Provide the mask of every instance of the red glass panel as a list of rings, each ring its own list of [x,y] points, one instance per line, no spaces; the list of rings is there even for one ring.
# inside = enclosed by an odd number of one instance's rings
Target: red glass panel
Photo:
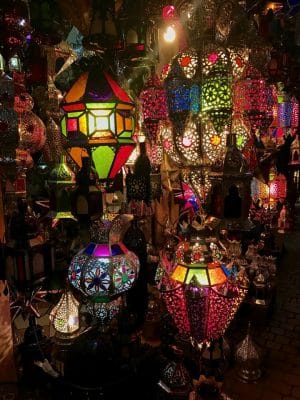
[[[67,120],[67,130],[70,131],[77,131],[78,127],[78,119],[74,118],[71,118]]]
[[[115,176],[128,159],[133,150],[135,146],[133,145],[125,145],[120,147],[115,156],[114,162],[111,170],[109,176],[112,180]]]
[[[78,111],[85,110],[85,105],[82,103],[74,103],[72,104],[63,104],[62,106],[63,110],[67,112]]]
[[[108,73],[104,72],[104,74],[115,95],[122,101],[132,103],[132,101],[127,94],[113,79]]]

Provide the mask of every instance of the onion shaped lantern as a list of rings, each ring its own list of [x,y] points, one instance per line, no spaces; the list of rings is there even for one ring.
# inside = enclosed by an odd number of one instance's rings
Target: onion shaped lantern
[[[80,327],[79,322],[79,303],[70,290],[65,290],[60,299],[58,303],[52,310],[49,317],[52,324],[57,334],[71,335],[78,331]]]
[[[143,122],[149,137],[151,144],[155,143],[158,129],[159,121],[167,119],[168,113],[166,97],[166,93],[157,75],[152,75],[148,80],[144,88],[141,93],[139,98],[141,105],[141,109],[143,118]]]
[[[111,300],[116,296],[130,289],[137,278],[139,270],[139,261],[137,256],[132,252],[127,249],[125,245],[121,242],[113,244],[105,243],[98,244],[91,242],[87,247],[75,255],[71,262],[68,273],[68,277],[70,282],[75,288],[80,290],[84,294],[93,302],[107,302]]]
[[[242,78],[235,84],[234,91],[234,110],[236,115],[240,116],[250,123],[251,128],[254,133],[257,129],[261,132],[268,128],[274,118],[269,114],[270,106],[271,91],[267,89],[267,85],[260,72],[250,65],[244,70]]]
[[[68,139],[68,143],[69,153],[77,164],[81,167],[81,159],[82,155],[90,154],[97,172],[99,179],[113,179],[128,159],[135,146],[132,136],[134,131],[134,119],[133,114],[134,104],[127,94],[107,72],[99,70],[96,66],[89,71],[82,74],[74,84],[66,95],[62,107],[65,114],[61,121],[61,127],[63,135]]]
[[[219,262],[213,261],[204,238],[200,237],[190,242],[183,242],[179,243],[176,253],[176,263],[170,277],[164,277],[164,283],[161,287],[162,297],[181,335],[185,337],[189,337],[198,344],[207,341],[215,340],[223,335],[230,322],[233,318],[241,302],[245,295],[245,289],[239,287],[236,282],[228,278],[225,271]]]

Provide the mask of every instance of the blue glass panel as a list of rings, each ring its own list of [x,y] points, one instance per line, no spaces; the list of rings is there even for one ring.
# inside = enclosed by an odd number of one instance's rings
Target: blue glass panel
[[[96,245],[95,243],[90,243],[86,248],[84,251],[85,254],[92,255]]]

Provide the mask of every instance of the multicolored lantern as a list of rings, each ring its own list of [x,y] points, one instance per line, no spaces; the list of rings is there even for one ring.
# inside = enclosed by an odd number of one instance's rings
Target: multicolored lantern
[[[107,243],[98,244],[94,243],[90,243],[87,247],[79,252],[72,260],[69,269],[68,275],[70,283],[77,289],[83,293],[93,302],[109,302],[113,297],[130,289],[137,278],[139,270],[139,261],[137,256],[132,252],[128,250],[124,244],[120,243],[111,245]]]
[[[145,126],[150,140],[152,144],[156,142],[156,137],[158,129],[159,121],[167,118],[168,114],[166,97],[166,93],[157,75],[152,75],[147,81],[145,86],[140,95],[139,100],[140,100],[144,126]]]
[[[222,268],[220,263],[212,260],[207,247],[204,237],[199,237],[192,242],[183,242],[179,244],[176,253],[177,264],[174,269],[171,278],[164,277],[164,283],[161,288],[164,302],[181,334],[186,337],[191,337],[197,344],[216,339],[223,335],[228,325],[234,316],[245,294],[245,290],[239,287],[234,281],[228,280],[225,272]]]
[[[109,74],[94,67],[88,72],[83,73],[74,84],[66,95],[62,108],[66,114],[61,121],[61,127],[63,135],[67,137],[68,141],[69,153],[78,165],[81,166],[82,149],[90,153],[98,175],[99,179],[113,179],[120,169],[128,159],[135,146],[132,136],[134,129],[134,117],[132,116],[134,105],[129,97],[123,89],[117,84]]]

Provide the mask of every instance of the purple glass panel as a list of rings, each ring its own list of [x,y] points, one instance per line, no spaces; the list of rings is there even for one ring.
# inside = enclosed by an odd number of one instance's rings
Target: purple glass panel
[[[111,250],[112,256],[116,256],[119,255],[124,254],[124,253],[120,247],[119,245],[115,244],[114,244],[111,246]]]
[[[93,255],[96,257],[108,257],[110,256],[109,245],[107,244],[98,244],[96,247],[96,248]]]

